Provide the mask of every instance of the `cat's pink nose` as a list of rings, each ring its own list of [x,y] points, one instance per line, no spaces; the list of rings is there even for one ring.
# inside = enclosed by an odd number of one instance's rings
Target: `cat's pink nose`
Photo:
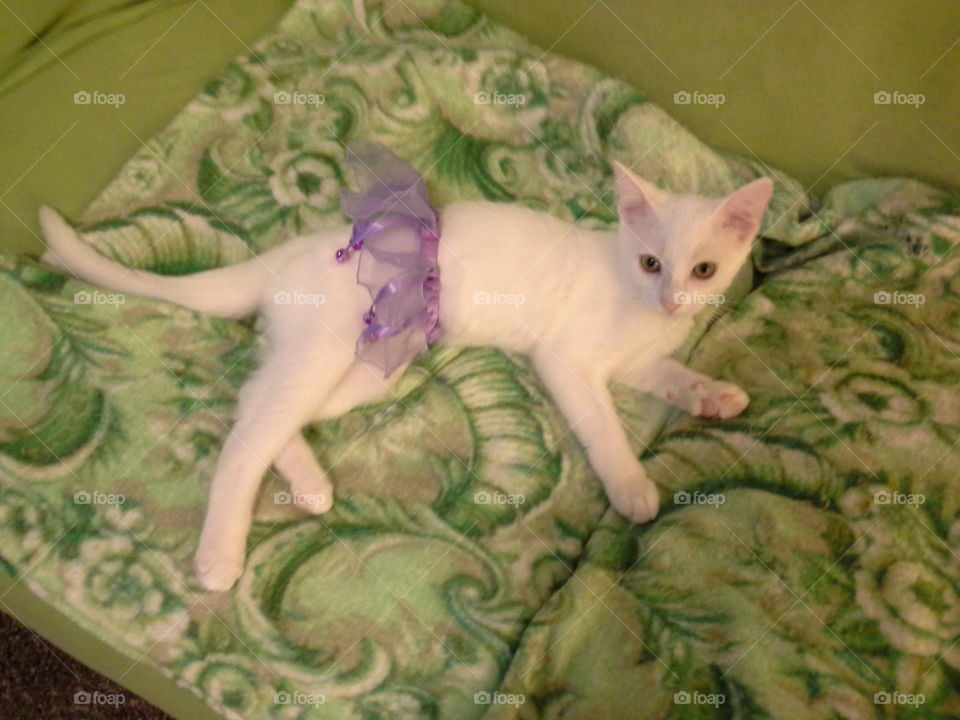
[[[664,298],[661,300],[661,304],[664,309],[666,313],[672,313],[679,307],[679,303],[675,301],[672,297],[668,298]]]

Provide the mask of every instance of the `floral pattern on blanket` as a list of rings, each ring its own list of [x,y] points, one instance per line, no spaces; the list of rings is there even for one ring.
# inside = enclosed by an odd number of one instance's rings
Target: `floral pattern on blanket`
[[[438,347],[418,360],[399,385],[399,397],[312,427],[307,438],[337,484],[339,502],[326,517],[303,517],[275,476],[264,479],[244,577],[230,594],[204,594],[190,571],[213,464],[226,434],[238,388],[255,363],[254,327],[89,287],[27,261],[0,256],[0,563],[18,581],[135,661],[147,662],[229,718],[322,718],[903,717],[960,715],[960,586],[957,461],[960,288],[953,245],[960,239],[958,202],[911,181],[870,181],[840,187],[819,204],[779,174],[777,189],[754,260],[767,280],[745,299],[747,273],[693,351],[693,365],[743,384],[753,398],[745,416],[721,424],[694,420],[620,387],[614,391],[633,442],[664,493],[664,513],[647,527],[631,527],[611,513],[583,454],[526,361],[491,349]],[[517,202],[598,226],[612,221],[609,157],[672,189],[722,194],[766,171],[759,164],[714,153],[626,85],[535,47],[455,1],[301,0],[272,35],[214,79],[168,128],[149,141],[82,218],[87,241],[127,265],[175,275],[238,262],[297,234],[338,224],[345,143],[356,138],[381,141],[422,171],[438,204],[465,197]]]
[[[960,438],[960,359],[955,327],[960,314],[960,297],[952,287],[960,273],[959,220],[948,206],[889,218],[911,227],[910,242],[864,240],[866,227],[860,222],[843,241],[850,246],[769,278],[730,314],[720,318],[694,351],[693,366],[716,369],[751,392],[752,404],[741,417],[719,424],[676,415],[644,461],[668,503],[655,523],[636,529],[609,515],[591,538],[574,576],[554,595],[528,629],[500,692],[528,700],[520,717],[729,717],[808,718],[954,717],[960,709],[960,484],[956,475]],[[504,708],[488,717],[514,717]]]

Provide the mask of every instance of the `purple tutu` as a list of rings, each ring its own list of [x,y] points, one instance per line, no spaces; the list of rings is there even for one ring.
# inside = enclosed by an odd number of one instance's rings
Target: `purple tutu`
[[[356,280],[369,290],[373,303],[363,318],[367,326],[357,342],[356,357],[382,369],[387,377],[443,336],[439,322],[439,301],[440,281],[438,261],[439,228],[437,214],[429,204],[427,191],[420,174],[386,148],[378,144],[355,142],[348,147],[345,163],[353,170],[358,190],[341,190],[341,208],[354,223],[350,244],[337,252],[337,262],[346,262],[354,251],[361,251]]]

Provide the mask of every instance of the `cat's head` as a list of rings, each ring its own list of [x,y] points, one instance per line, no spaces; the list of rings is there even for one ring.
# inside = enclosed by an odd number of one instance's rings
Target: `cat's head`
[[[620,218],[619,235],[620,269],[636,298],[650,307],[674,316],[688,316],[720,301],[748,255],[773,192],[773,182],[768,178],[757,179],[722,199],[686,194],[675,194],[660,189],[639,177],[619,163],[614,163],[618,212]]]

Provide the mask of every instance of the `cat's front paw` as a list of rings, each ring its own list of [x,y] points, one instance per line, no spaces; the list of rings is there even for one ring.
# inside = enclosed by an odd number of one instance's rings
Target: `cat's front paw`
[[[734,384],[721,381],[696,382],[690,389],[690,413],[703,418],[720,419],[725,419],[736,416],[743,412],[749,404],[750,399],[746,392]]]
[[[229,542],[221,538],[208,538],[203,535],[195,559],[195,569],[200,583],[204,589],[213,592],[221,592],[229,590],[242,575],[245,561],[245,544]]]
[[[606,492],[613,508],[624,517],[634,523],[645,523],[655,518],[659,510],[659,495],[656,485],[646,477],[641,467],[638,472],[628,477],[606,485]]]

